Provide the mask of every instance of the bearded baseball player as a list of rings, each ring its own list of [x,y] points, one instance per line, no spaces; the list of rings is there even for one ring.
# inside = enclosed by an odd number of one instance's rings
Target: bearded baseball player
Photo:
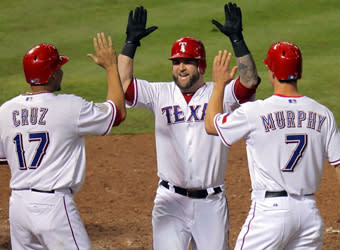
[[[89,102],[78,96],[67,94],[57,95],[53,92],[60,90],[63,73],[60,67],[69,61],[68,57],[59,54],[55,46],[45,43],[37,45],[28,50],[23,59],[23,66],[27,82],[31,85],[31,91],[17,96],[3,104],[0,108],[0,160],[7,161],[11,171],[10,187],[12,191],[10,198],[9,210],[10,230],[12,249],[18,250],[73,249],[92,249],[90,241],[75,204],[73,196],[80,188],[84,182],[86,162],[84,136],[88,134],[99,135],[107,135],[112,127],[118,125],[126,116],[124,95],[117,69],[117,60],[110,36],[106,41],[104,33],[99,33],[93,41],[96,55],[89,54],[95,63],[103,67],[106,71],[108,88],[107,101],[100,103]]]
[[[232,113],[223,113],[223,96],[228,67],[231,55],[226,52],[215,57],[213,69],[213,77],[215,84],[206,112],[206,129],[209,134],[218,135],[225,146],[229,147],[234,143],[242,138],[246,141],[248,164],[252,188],[251,201],[251,207],[237,240],[235,249],[271,249],[275,250],[290,249],[322,249],[324,225],[315,201],[314,195],[320,184],[324,161],[328,160],[329,164],[334,165],[338,176],[340,176],[340,133],[332,112],[326,107],[312,99],[299,93],[297,89],[297,82],[302,76],[302,56],[299,48],[294,44],[287,42],[277,42],[271,46],[264,61],[268,69],[269,80],[273,87],[274,94],[266,99],[244,104]]]
[[[140,40],[155,30],[156,25],[146,29],[147,11],[142,7],[137,7],[134,13],[130,12],[126,33],[127,37],[125,44],[118,58],[118,66],[128,106],[148,109],[155,115],[155,133],[159,184],[154,202],[154,207],[152,213],[153,237],[153,250],[187,250],[190,244],[193,250],[223,250],[228,249],[228,208],[225,193],[224,181],[228,150],[224,148],[218,137],[208,135],[204,129],[205,110],[214,85],[214,82],[205,82],[204,77],[206,66],[206,58],[204,45],[200,40],[188,36],[180,38],[174,42],[171,50],[172,74],[174,81],[170,82],[152,82],[135,78],[133,74],[133,60],[136,49],[140,44]],[[226,22],[223,26],[218,21],[213,21],[220,30],[230,38],[237,57],[237,62],[240,67],[240,77],[234,79],[224,89],[225,97],[223,101],[224,111],[230,111],[238,107],[242,103],[252,99],[259,81],[253,59],[243,39],[242,33],[241,10],[234,4],[230,3],[225,5]]]

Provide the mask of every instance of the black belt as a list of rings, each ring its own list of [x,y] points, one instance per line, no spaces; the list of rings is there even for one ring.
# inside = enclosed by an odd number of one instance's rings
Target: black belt
[[[173,186],[175,193],[177,193],[187,197],[200,199],[205,198],[207,197],[209,193],[208,192],[206,189],[202,190],[185,189],[180,187],[174,186]],[[160,185],[164,186],[165,188],[170,189],[169,183],[166,181],[162,180],[160,183]],[[213,188],[214,192],[213,194],[217,194],[222,192],[222,190],[220,187],[217,187]]]
[[[55,193],[55,190],[50,190],[48,191],[35,189],[31,189],[31,191],[35,192],[48,193]]]
[[[265,196],[265,198],[278,197],[287,197],[288,195],[289,194],[285,191],[266,191]],[[306,194],[303,196],[312,196],[313,194],[313,193],[311,194]]]
[[[278,197],[287,197],[288,195],[286,191],[275,191],[277,192],[266,191],[265,196],[265,198]]]
[[[68,191],[72,194],[73,192],[71,188],[60,189],[52,190],[42,190],[31,188],[33,189],[28,188],[18,189],[13,188],[15,189],[11,189],[17,191],[24,190],[28,190],[34,192],[47,193],[51,193],[51,194],[55,193],[59,191],[65,191],[70,190]]]

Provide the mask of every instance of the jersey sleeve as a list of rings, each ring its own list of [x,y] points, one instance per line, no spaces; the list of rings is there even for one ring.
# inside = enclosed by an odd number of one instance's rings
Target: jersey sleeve
[[[250,132],[250,128],[246,114],[244,109],[241,105],[241,107],[232,112],[229,113],[217,114],[214,119],[214,124],[220,138],[225,146],[230,147],[234,143],[243,138]]]
[[[332,113],[330,115],[330,119],[331,123],[329,129],[328,128],[329,134],[327,137],[327,141],[326,146],[327,156],[328,160],[331,165],[336,165],[340,164],[340,134],[338,126]]]
[[[256,92],[256,88],[252,89],[246,88],[240,81],[240,77],[238,77],[233,80],[227,85],[226,85],[224,93],[224,112],[230,112],[236,110],[240,105],[249,101],[253,101],[255,100]]]
[[[115,104],[111,101],[107,101],[102,103],[97,103],[84,101],[81,108],[79,118],[78,124],[79,134],[82,135],[92,134],[93,135],[105,135],[109,133],[115,121],[116,117],[116,113],[117,113]]]
[[[237,98],[234,89],[235,91],[235,84],[237,79],[235,79],[225,86],[224,93],[223,106],[224,112],[230,112],[234,110],[240,106],[239,102]]]
[[[141,108],[145,108],[151,111],[153,111],[154,102],[156,98],[156,96],[158,92],[156,83],[146,81],[141,79],[133,78],[133,81],[131,82],[125,95],[126,101],[126,106],[129,108],[136,107]]]
[[[6,162],[7,161],[4,150],[3,144],[0,142],[0,162]]]

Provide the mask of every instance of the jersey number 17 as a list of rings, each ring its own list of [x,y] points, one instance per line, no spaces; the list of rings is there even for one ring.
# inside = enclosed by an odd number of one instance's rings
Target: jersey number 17
[[[36,147],[35,154],[34,154],[30,164],[27,168],[26,161],[25,156],[25,151],[23,147],[22,135],[23,134],[19,133],[13,138],[13,141],[16,146],[16,150],[20,167],[21,170],[25,170],[28,168],[30,169],[34,169],[38,168],[46,152],[47,148],[49,144],[49,136],[48,132],[37,132],[33,133],[29,133],[29,137],[28,141],[31,143],[32,142],[38,142]]]

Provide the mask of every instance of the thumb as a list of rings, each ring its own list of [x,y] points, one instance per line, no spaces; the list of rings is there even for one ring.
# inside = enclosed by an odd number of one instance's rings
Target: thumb
[[[145,31],[145,36],[149,35],[151,33],[157,29],[159,28],[157,26],[153,26],[149,28]]]
[[[223,28],[223,25],[217,21],[216,20],[212,20],[212,22],[221,32]]]
[[[238,66],[234,66],[232,69],[231,74],[231,75],[233,79],[235,75],[238,68]]]
[[[96,64],[97,62],[97,57],[92,54],[87,54],[87,57],[90,57]]]

